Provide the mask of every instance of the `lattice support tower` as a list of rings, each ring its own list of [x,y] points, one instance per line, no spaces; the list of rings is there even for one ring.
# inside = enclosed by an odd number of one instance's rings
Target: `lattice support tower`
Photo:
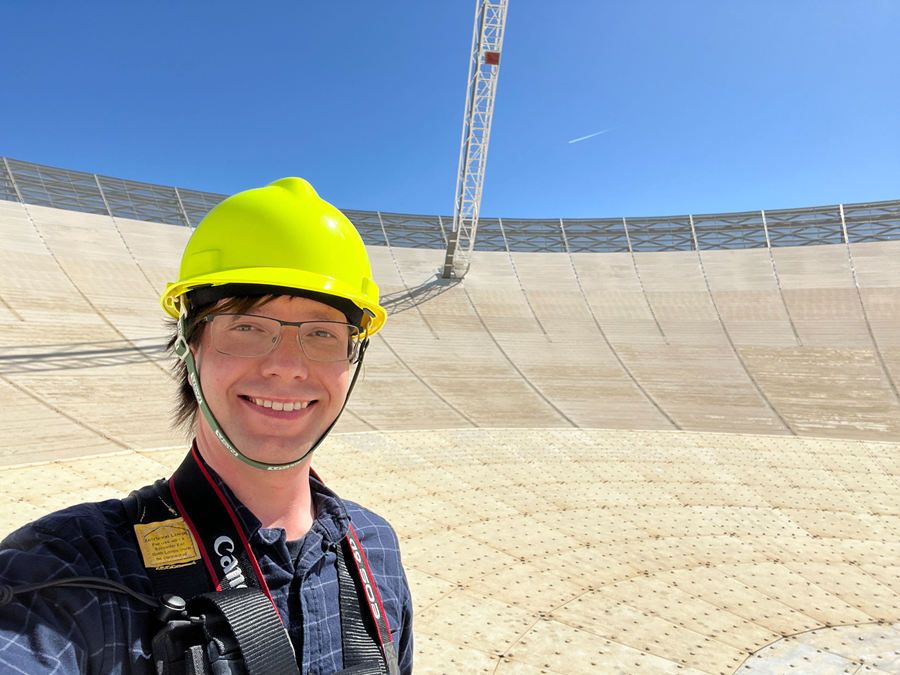
[[[476,234],[487,156],[506,17],[508,0],[479,0],[475,18],[457,184],[453,226],[448,242],[442,275],[444,279],[462,278],[468,270]]]

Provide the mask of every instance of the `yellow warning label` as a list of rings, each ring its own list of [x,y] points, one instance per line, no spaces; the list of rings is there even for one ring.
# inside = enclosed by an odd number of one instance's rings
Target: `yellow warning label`
[[[143,557],[145,566],[149,568],[159,568],[177,566],[191,563],[201,558],[196,542],[183,518],[177,518],[169,520],[145,524],[135,524],[134,527]]]

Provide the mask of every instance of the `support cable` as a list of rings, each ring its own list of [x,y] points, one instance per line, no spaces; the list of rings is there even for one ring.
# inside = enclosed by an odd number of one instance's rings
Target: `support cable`
[[[24,322],[24,318],[0,295],[0,304],[6,309],[20,322]]]
[[[633,266],[644,300],[658,330],[666,345],[670,345],[668,339],[655,313],[645,289],[636,259],[632,246],[625,217],[622,218],[627,243]]]
[[[442,239],[445,249],[448,244],[448,238],[443,224],[442,217],[438,214],[438,222],[441,232]]]
[[[526,385],[533,391],[555,412],[560,416],[574,428],[581,428],[549,399],[522,371],[512,359],[489,328],[482,317],[467,290],[463,288],[465,294],[481,325],[505,359],[521,378]]]
[[[409,365],[399,353],[390,344],[381,332],[375,335],[380,338],[391,353],[404,368],[430,392],[437,398],[470,424],[477,429],[481,426],[463,411],[454,405],[430,385],[413,367]]]
[[[782,304],[784,309],[792,331],[798,346],[802,346],[802,342],[793,320],[785,298],[778,274],[773,252],[770,241],[765,211],[761,210],[762,221],[766,244],[776,284]]]
[[[193,229],[189,218],[185,208],[182,201],[180,193],[177,187],[173,187],[174,190],[178,206],[183,217],[185,221],[185,226],[189,229]]]
[[[535,320],[538,326],[548,342],[552,342],[552,339],[545,329],[532,305],[519,275],[506,237],[502,219],[498,218],[500,229],[510,264],[525,301]]]
[[[872,343],[875,355],[879,363],[883,373],[888,383],[896,401],[900,404],[900,393],[898,393],[898,388],[886,363],[871,325],[862,296],[854,263],[846,225],[843,204],[839,205],[839,207],[843,236],[846,247],[852,278],[868,334]]]
[[[569,246],[562,219],[560,219],[560,229],[567,254],[581,295],[587,309],[601,337],[619,365],[631,380],[634,385],[651,405],[677,430],[681,430],[681,428],[644,387],[624,361],[609,339],[593,310],[589,302],[582,284]]]
[[[378,428],[369,422],[358,413],[354,412],[351,408],[347,407],[344,411],[345,414],[349,414],[363,424],[367,426],[370,430],[375,431],[381,431]]]
[[[94,174],[95,181],[106,209],[117,233],[125,248],[128,252],[135,265],[141,273],[155,295],[159,295],[160,291],[156,289],[152,282],[137,259],[129,245],[125,239],[123,234],[111,209],[108,202],[98,176]]]
[[[706,272],[698,242],[692,214],[689,218],[694,247],[697,253],[700,269],[707,289],[708,295],[713,306],[717,320],[732,351],[738,362],[759,396],[769,410],[792,435],[797,436],[796,432],[793,428],[781,415],[768,398],[755,378],[750,371],[743,358],[740,354],[722,318],[710,285],[709,279]]]

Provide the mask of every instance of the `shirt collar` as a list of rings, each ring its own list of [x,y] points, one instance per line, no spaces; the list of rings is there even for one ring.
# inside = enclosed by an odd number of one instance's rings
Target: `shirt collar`
[[[348,535],[350,519],[342,500],[331,490],[311,470],[310,475],[310,489],[317,516],[312,528],[318,529],[328,542],[338,542]],[[228,500],[239,520],[249,540],[260,534],[265,541],[272,537],[266,535],[273,530],[266,530],[261,527],[261,521],[236,496],[231,489],[209,465],[203,457],[201,453],[197,453],[202,463]]]

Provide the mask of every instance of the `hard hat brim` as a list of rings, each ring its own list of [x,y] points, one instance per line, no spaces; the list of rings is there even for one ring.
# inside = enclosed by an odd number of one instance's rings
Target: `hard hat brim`
[[[362,278],[361,288],[365,290],[365,295],[341,280],[296,269],[276,268],[248,268],[212,273],[167,284],[166,288],[160,299],[161,306],[168,315],[174,318],[179,316],[176,300],[194,288],[207,285],[218,286],[228,284],[250,284],[292,288],[331,295],[349,300],[363,310],[370,320],[365,327],[369,335],[376,333],[384,324],[388,314],[378,303],[378,286],[369,278]]]

